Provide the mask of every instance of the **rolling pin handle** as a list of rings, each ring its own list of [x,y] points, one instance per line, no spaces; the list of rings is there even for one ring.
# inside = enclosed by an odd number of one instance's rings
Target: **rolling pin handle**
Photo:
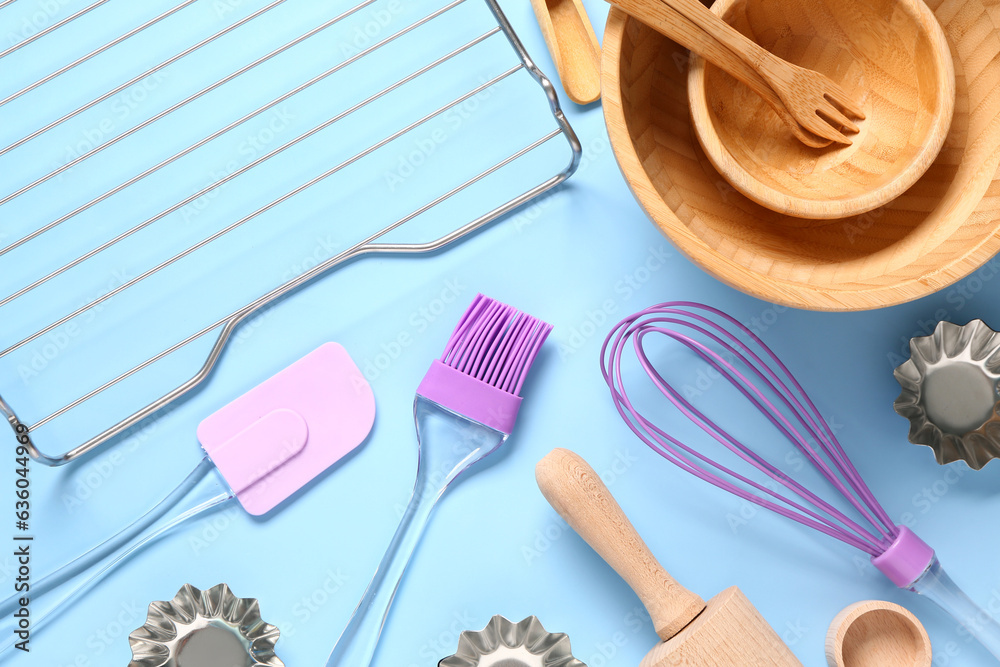
[[[552,506],[567,522],[629,585],[637,594],[650,615],[657,633],[664,641],[669,640],[696,618],[707,606],[702,598],[683,587],[659,564],[597,474],[580,456],[566,449],[556,448],[536,465],[536,478],[540,490]]]

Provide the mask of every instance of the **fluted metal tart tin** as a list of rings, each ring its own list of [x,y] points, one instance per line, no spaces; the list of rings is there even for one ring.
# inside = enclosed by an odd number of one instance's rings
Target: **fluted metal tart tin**
[[[202,591],[190,585],[184,585],[172,600],[152,602],[149,606],[146,623],[128,636],[133,655],[128,667],[283,667],[284,663],[275,655],[275,646],[280,634],[278,628],[262,620],[257,599],[236,597],[224,583]]]
[[[1000,394],[1000,334],[978,319],[961,326],[945,321],[939,322],[932,335],[912,338],[910,344],[911,358],[895,369],[894,374],[902,389],[894,404],[896,412],[910,421],[909,442],[930,447],[941,465],[964,459],[972,469],[978,470],[991,460],[1000,456],[1000,416],[996,413]]]
[[[456,654],[441,660],[438,667],[587,667],[572,656],[569,637],[563,633],[548,633],[536,617],[531,616],[518,623],[511,622],[502,616],[496,614],[481,632],[466,631],[461,634]]]

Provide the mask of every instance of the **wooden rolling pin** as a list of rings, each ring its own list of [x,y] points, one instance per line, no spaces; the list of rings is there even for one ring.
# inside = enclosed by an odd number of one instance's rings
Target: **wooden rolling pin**
[[[780,638],[737,587],[729,587],[705,603],[700,597],[680,585],[656,560],[599,477],[583,459],[569,450],[556,448],[537,464],[536,471],[538,486],[550,504],[567,522],[629,585],[645,606],[662,641],[647,654],[639,667],[802,667],[800,663]]]

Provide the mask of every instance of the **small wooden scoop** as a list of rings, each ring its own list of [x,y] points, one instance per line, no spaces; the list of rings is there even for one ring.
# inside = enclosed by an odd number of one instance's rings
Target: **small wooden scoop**
[[[569,450],[557,448],[540,461],[536,468],[536,478],[543,495],[575,531],[609,563],[637,594],[651,616],[656,632],[663,641],[646,655],[639,667],[801,667],[801,664],[738,588],[730,587],[706,602],[680,585],[656,560],[599,477],[583,459]]]
[[[849,606],[840,612],[830,625],[826,640],[826,654],[829,667],[932,667],[932,648],[927,632],[920,622],[911,612],[897,604],[883,601],[864,601]]]
[[[534,11],[550,54],[557,70],[564,89],[571,100],[578,104],[589,104],[599,99],[601,93],[600,72],[601,50],[595,33],[581,0],[531,0]]]

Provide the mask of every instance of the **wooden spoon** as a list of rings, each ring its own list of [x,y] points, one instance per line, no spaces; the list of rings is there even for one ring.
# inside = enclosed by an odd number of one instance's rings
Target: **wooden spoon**
[[[557,70],[564,89],[571,100],[578,104],[588,104],[599,99],[601,90],[600,77],[601,50],[595,33],[581,0],[532,0],[532,5],[544,38]]]
[[[860,130],[850,118],[865,119],[864,113],[841,87],[824,75],[792,64],[772,54],[734,29],[696,0],[608,0],[625,12],[702,56],[744,83],[771,105],[797,138],[808,146],[817,146],[803,138],[803,131],[829,141],[849,145],[853,143],[840,130],[855,132]],[[748,67],[734,68],[732,58],[724,57],[727,50]],[[756,71],[761,80],[746,76],[747,69]],[[784,112],[778,110],[773,102],[775,96],[781,101]],[[695,36],[698,29],[706,35],[702,39]],[[718,45],[707,47],[706,38]],[[761,81],[772,93],[763,92]]]
[[[903,607],[889,602],[877,601],[866,601],[851,605],[840,612],[831,624],[826,641],[826,653],[829,667],[932,667],[932,649],[926,630],[915,616]]]

